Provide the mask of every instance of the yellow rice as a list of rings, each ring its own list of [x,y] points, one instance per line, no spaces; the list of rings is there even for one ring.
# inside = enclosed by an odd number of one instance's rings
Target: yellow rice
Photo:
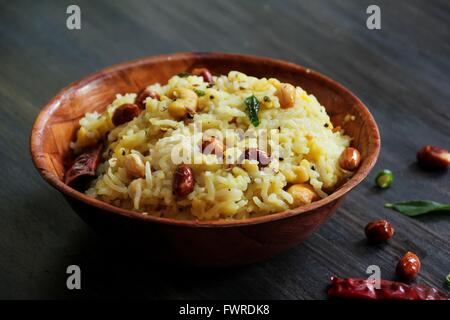
[[[295,106],[283,110],[275,93],[280,86],[280,80],[252,77],[233,70],[228,75],[214,76],[214,86],[204,82],[202,77],[192,75],[187,77],[173,76],[166,85],[154,84],[147,88],[160,94],[160,100],[147,98],[145,109],[133,120],[117,127],[112,124],[111,118],[115,109],[124,103],[134,103],[136,93],[118,95],[102,114],[88,113],[81,120],[76,142],[71,146],[77,152],[104,139],[106,145],[103,162],[98,169],[98,176],[86,192],[91,196],[120,207],[140,211],[146,214],[171,218],[208,220],[221,219],[239,219],[279,212],[292,208],[293,198],[286,190],[299,173],[306,174],[308,182],[320,197],[328,196],[324,190],[331,190],[346,175],[338,166],[339,155],[350,144],[350,138],[339,131],[333,132],[333,126],[325,109],[314,96],[309,94],[299,87],[295,88]],[[267,143],[270,149],[278,145],[280,157],[272,159],[269,167],[259,170],[256,162],[247,160],[241,165],[235,164],[217,163],[215,155],[204,155],[197,146],[202,140],[201,134],[194,134],[194,128],[201,125],[203,131],[214,129],[225,137],[228,142],[234,143],[234,147],[224,150],[225,159],[237,159],[246,147],[255,146],[258,130],[265,129],[268,133]],[[173,174],[177,165],[173,161],[173,149],[189,153],[202,163],[188,164],[194,170],[195,182],[194,192],[183,198],[173,195],[172,184]],[[179,87],[200,90],[206,93],[198,98],[198,111],[190,121],[178,121],[169,115],[167,108],[171,101],[169,92]],[[130,153],[138,154],[145,165],[145,178],[133,179],[126,174],[123,165],[124,156]],[[250,123],[244,100],[254,94],[262,105],[259,113],[260,125],[256,128]],[[236,129],[246,132],[244,137]]]

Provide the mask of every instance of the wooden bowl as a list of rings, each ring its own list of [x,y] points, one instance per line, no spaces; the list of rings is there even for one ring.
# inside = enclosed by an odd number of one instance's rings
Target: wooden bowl
[[[267,58],[235,54],[215,53],[179,53],[139,59],[107,68],[71,84],[55,96],[42,110],[35,121],[31,135],[31,152],[34,163],[42,177],[65,196],[76,212],[96,230],[108,238],[141,250],[142,255],[162,261],[200,266],[226,266],[246,264],[269,258],[301,242],[329,217],[340,204],[346,194],[364,179],[375,163],[380,150],[380,139],[377,126],[369,111],[359,99],[340,84],[314,71],[291,63]],[[119,208],[90,197],[66,185],[62,181],[65,170],[64,160],[70,153],[69,144],[73,139],[79,126],[78,121],[86,112],[101,111],[111,102],[117,93],[136,92],[148,85],[156,82],[165,83],[173,75],[195,67],[206,67],[214,74],[226,74],[233,69],[258,77],[274,77],[286,82],[301,86],[306,91],[315,95],[321,104],[325,106],[334,124],[343,127],[346,133],[353,138],[352,143],[362,154],[362,163],[353,177],[328,197],[308,205],[276,214],[239,221],[182,221],[164,218],[158,218]],[[346,114],[354,115],[354,121],[344,122]]]

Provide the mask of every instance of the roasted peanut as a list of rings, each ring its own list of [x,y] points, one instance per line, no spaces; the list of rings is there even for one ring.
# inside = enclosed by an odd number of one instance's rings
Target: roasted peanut
[[[179,165],[176,169],[173,178],[173,190],[176,195],[182,197],[186,196],[194,190],[194,185],[195,183],[193,171],[189,166],[185,165]]]
[[[202,140],[202,143],[201,148],[203,153],[205,154],[209,154],[222,155],[224,150],[223,143],[216,138],[214,137],[207,137]]]
[[[135,104],[137,104],[141,109],[145,109],[145,101],[148,97],[159,100],[160,99],[160,95],[159,94],[155,92],[145,88],[140,92],[135,100]]]
[[[365,232],[367,239],[370,243],[376,244],[381,243],[386,241],[392,237],[394,233],[394,229],[389,221],[385,220],[377,220],[367,224],[365,228]]]
[[[138,116],[140,112],[140,108],[135,104],[127,103],[121,105],[115,109],[113,114],[112,117],[112,122],[114,126],[118,126],[130,121],[134,118]]]
[[[181,119],[185,117],[189,114],[193,115],[196,111],[197,107],[198,95],[192,90],[185,88],[178,88],[173,90],[172,95],[176,100],[171,103],[168,107],[168,111],[171,116],[177,119]]]
[[[358,150],[354,148],[350,147],[347,147],[342,153],[340,156],[339,160],[339,164],[342,169],[352,171],[358,168],[360,164],[361,160],[361,156]]]
[[[194,75],[201,76],[205,82],[212,83],[213,83],[213,79],[211,74],[209,70],[206,68],[195,68],[190,72]]]
[[[420,149],[417,153],[417,159],[420,164],[425,166],[429,168],[441,168],[446,169],[450,164],[450,152],[444,149],[435,146],[427,145]]]
[[[293,107],[295,103],[295,88],[293,85],[286,83],[282,83],[276,94],[279,100],[281,108],[285,108],[284,109]]]
[[[143,177],[145,174],[145,166],[140,156],[136,154],[129,154],[125,156],[124,163],[124,167],[126,172],[129,177],[136,178]]]
[[[244,151],[244,153],[240,156],[239,161],[239,163],[242,163],[245,159],[250,160],[254,160],[258,161],[258,167],[260,168],[268,166],[270,163],[271,159],[267,154],[267,153],[262,150],[255,148],[249,148]]]
[[[399,261],[397,265],[396,272],[399,277],[403,279],[408,281],[412,280],[416,277],[419,272],[421,267],[421,263],[419,257],[415,254],[411,252],[407,252]]]
[[[300,184],[295,184],[288,188],[287,192],[293,197],[293,203],[296,207],[304,205],[311,203],[316,200],[318,200],[318,196],[314,190],[311,185],[304,183]]]

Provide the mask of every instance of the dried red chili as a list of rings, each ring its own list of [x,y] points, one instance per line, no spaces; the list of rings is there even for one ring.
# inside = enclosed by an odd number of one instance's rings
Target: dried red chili
[[[70,168],[66,171],[64,181],[67,185],[71,185],[79,178],[83,176],[95,176],[96,170],[101,160],[101,156],[103,149],[103,145],[101,144],[94,148],[78,156],[73,163]]]
[[[444,293],[439,291],[435,288],[424,285],[408,285],[403,283],[385,280],[381,280],[379,289],[375,288],[375,281],[364,279],[343,278],[333,277],[331,279],[331,285],[328,290],[328,296],[331,297],[348,298],[374,300],[446,300],[450,300],[450,297]]]

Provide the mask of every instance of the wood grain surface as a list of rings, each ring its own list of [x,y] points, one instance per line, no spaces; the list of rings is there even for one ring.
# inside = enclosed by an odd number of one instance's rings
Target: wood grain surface
[[[331,275],[364,277],[366,268],[374,264],[380,266],[383,278],[393,279],[396,260],[408,250],[416,252],[422,259],[423,268],[417,280],[445,290],[444,279],[450,271],[450,214],[438,213],[413,219],[383,208],[385,202],[413,199],[429,199],[450,203],[450,172],[425,172],[416,165],[414,152],[424,144],[434,144],[450,149],[450,4],[446,1],[377,1],[382,13],[382,30],[371,31],[366,28],[366,9],[370,1],[126,1],[111,1],[76,1],[82,12],[82,29],[71,31],[66,28],[66,8],[73,1],[0,1],[0,156],[3,172],[0,191],[1,210],[0,227],[0,298],[45,298],[128,297],[196,299],[233,298],[313,299],[326,297],[326,288]],[[72,211],[61,195],[42,180],[31,163],[28,148],[28,140],[32,124],[41,107],[63,87],[87,74],[116,63],[145,56],[179,51],[220,51],[253,54],[288,60],[317,70],[342,83],[367,104],[381,129],[382,149],[377,166],[371,176],[348,196],[337,213],[301,245],[268,261],[241,268],[207,270],[187,269],[154,265],[132,252],[124,253],[104,243]],[[362,229],[368,222],[378,218],[386,218],[392,221],[397,233],[388,245],[367,246]],[[66,287],[66,266],[78,264],[82,271],[82,291],[69,291]],[[383,168],[392,169],[396,179],[392,188],[382,191],[375,188],[373,181],[376,171]]]

